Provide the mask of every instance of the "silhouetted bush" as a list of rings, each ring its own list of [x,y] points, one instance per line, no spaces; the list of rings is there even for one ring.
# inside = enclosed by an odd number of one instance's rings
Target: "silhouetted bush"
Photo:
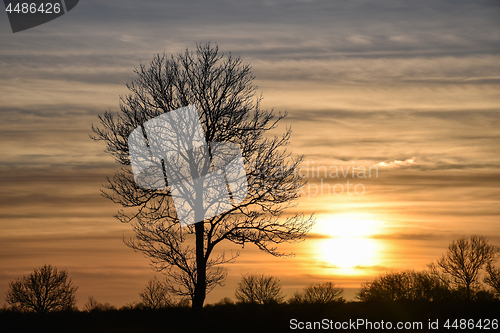
[[[289,300],[289,304],[319,304],[342,303],[346,301],[341,295],[343,292],[343,288],[337,287],[333,282],[327,282],[322,284],[314,284],[304,288],[302,292],[297,291],[293,295]]]
[[[452,293],[450,289],[437,277],[427,272],[417,272],[410,270],[406,271],[386,274],[379,277],[372,282],[368,282],[362,285],[356,297],[362,301],[381,301],[418,300],[431,301],[442,300],[451,297]]]
[[[276,303],[280,303],[285,299],[281,291],[282,287],[279,278],[272,276],[268,276],[261,274],[245,274],[236,287],[235,296],[238,301],[242,303],[265,304]]]
[[[89,298],[86,304],[84,305],[83,310],[87,312],[96,311],[104,311],[117,310],[117,308],[108,303],[99,303],[93,296],[89,296]]]
[[[231,305],[235,304],[229,297],[225,297],[223,298],[218,302],[214,304],[216,305]]]

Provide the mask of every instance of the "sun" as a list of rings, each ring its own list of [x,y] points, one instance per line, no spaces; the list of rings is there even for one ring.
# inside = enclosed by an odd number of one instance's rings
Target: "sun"
[[[316,231],[327,237],[318,241],[316,247],[318,260],[328,269],[335,269],[335,273],[343,275],[358,275],[363,273],[363,269],[374,267],[380,264],[380,260],[381,243],[370,236],[381,233],[383,226],[383,222],[360,214],[338,214],[333,216],[329,216],[321,219],[317,226]]]
[[[358,238],[371,236],[381,232],[383,222],[369,217],[369,216],[361,214],[345,213],[347,214],[338,214],[331,216],[326,216],[325,218],[321,218],[321,222],[318,225],[317,232],[331,237],[350,238]]]

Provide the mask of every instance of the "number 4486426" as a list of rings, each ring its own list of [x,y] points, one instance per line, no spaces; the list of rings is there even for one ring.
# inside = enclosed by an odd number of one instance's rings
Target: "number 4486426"
[[[30,14],[39,13],[51,14],[53,13],[58,14],[61,10],[61,6],[59,2],[55,3],[51,3],[41,3],[39,6],[35,3],[19,3],[15,4],[14,8],[12,8],[12,2],[7,5],[6,10],[8,13],[16,12],[14,13],[24,13],[22,14],[32,13]]]
[[[476,320],[472,319],[466,320],[468,319],[456,319],[452,322],[448,319],[443,326],[448,329],[459,329],[464,330],[462,329],[491,330],[489,329],[495,330],[499,328],[498,318],[492,320],[488,319],[480,320],[482,319]]]

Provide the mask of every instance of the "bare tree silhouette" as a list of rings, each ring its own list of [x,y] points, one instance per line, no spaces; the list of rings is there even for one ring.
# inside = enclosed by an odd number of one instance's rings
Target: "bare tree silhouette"
[[[146,308],[152,309],[156,309],[168,307],[173,305],[172,301],[169,295],[168,289],[164,282],[160,281],[155,277],[153,279],[149,280],[146,286],[139,294],[141,298],[141,305]]]
[[[493,288],[497,297],[500,297],[500,269],[494,267],[491,263],[486,266],[486,269],[487,275],[484,279],[484,282],[492,288]]]
[[[483,236],[473,235],[469,237],[463,237],[454,241],[449,245],[446,253],[434,264],[429,265],[430,269],[434,272],[436,276],[441,276],[444,282],[450,281],[457,288],[461,288],[465,289],[466,297],[469,301],[472,298],[473,290],[479,286],[480,279],[480,275],[484,268],[493,262],[497,258],[500,253],[500,247],[489,244],[487,238]]]
[[[346,300],[340,295],[344,292],[343,288],[338,287],[332,282],[323,283],[313,284],[304,288],[303,292],[295,292],[288,302],[294,304],[321,304],[338,303],[342,303]]]
[[[182,228],[173,203],[171,189],[144,189],[136,185],[130,168],[123,168],[110,179],[103,192],[105,197],[125,207],[128,211],[119,211],[117,217],[120,221],[132,224],[136,237],[125,242],[128,246],[150,258],[155,268],[168,276],[170,292],[177,295],[191,297],[193,309],[201,310],[207,293],[224,281],[226,274],[220,265],[233,261],[238,253],[226,257],[224,253],[214,254],[215,247],[225,240],[242,246],[246,243],[253,243],[261,250],[275,256],[285,255],[277,250],[276,244],[301,240],[310,229],[314,221],[299,214],[285,218],[284,213],[299,196],[298,190],[305,184],[297,171],[302,159],[290,159],[290,154],[285,148],[289,141],[291,130],[287,129],[281,137],[265,138],[265,133],[274,128],[287,115],[260,109],[260,98],[255,98],[256,87],[252,83],[251,67],[232,55],[221,54],[217,48],[208,44],[198,46],[195,53],[187,51],[174,56],[159,55],[154,58],[149,66],[142,65],[136,70],[137,78],[127,85],[131,93],[121,99],[120,114],[116,116],[109,112],[100,117],[101,127],[93,127],[93,139],[106,141],[107,151],[123,166],[130,165],[128,138],[132,131],[149,120],[173,110],[195,104],[198,111],[206,142],[231,142],[239,145],[246,170],[248,193],[242,202],[235,204],[224,213]],[[167,171],[163,165],[163,175]],[[168,184],[167,177],[163,180]]]
[[[9,283],[9,289],[6,295],[6,300],[10,305],[15,307],[24,311],[33,311],[39,313],[44,313],[63,310],[71,310],[75,308],[76,304],[75,294],[77,289],[72,283],[68,276],[68,272],[64,270],[60,271],[50,265],[44,265],[43,267],[36,269],[28,275]]]
[[[235,296],[238,301],[242,303],[267,304],[274,303],[279,303],[283,301],[284,297],[281,290],[282,288],[280,281],[276,276],[267,276],[263,274],[244,274],[241,280],[236,287]]]

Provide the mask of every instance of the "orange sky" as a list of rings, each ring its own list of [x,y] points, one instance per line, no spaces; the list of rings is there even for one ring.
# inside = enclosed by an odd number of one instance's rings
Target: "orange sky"
[[[315,213],[318,221],[305,243],[283,245],[282,250],[295,252],[295,258],[274,258],[246,245],[236,263],[228,265],[227,285],[211,293],[206,302],[215,302],[225,296],[233,297],[234,287],[243,272],[263,272],[280,276],[287,294],[310,283],[332,281],[350,289],[386,271],[423,268],[439,256],[451,240],[472,233],[487,235],[492,242],[500,246],[500,111],[499,76],[500,70],[498,6],[480,1],[453,5],[438,1],[396,6],[391,2],[335,4],[319,2],[274,2],[225,4],[216,12],[201,2],[190,2],[177,6],[147,0],[140,9],[135,2],[111,1],[105,6],[94,0],[80,4],[62,19],[13,35],[4,19],[0,24],[0,284],[0,295],[4,295],[8,282],[46,263],[68,270],[78,289],[77,297],[81,308],[88,296],[119,306],[138,300],[139,291],[154,274],[147,259],[123,245],[122,235],[130,235],[131,227],[112,218],[118,207],[100,196],[101,183],[119,167],[103,152],[104,146],[89,139],[90,127],[105,110],[117,111],[119,96],[127,93],[125,84],[133,78],[133,68],[159,52],[176,53],[199,42],[216,41],[222,51],[230,51],[252,64],[255,81],[265,98],[262,107],[289,111],[278,132],[292,125],[291,149],[295,155],[306,154],[303,172],[310,171],[309,184],[294,212]],[[377,167],[379,177],[360,178],[351,174],[334,179],[329,172],[355,166],[357,170]],[[363,195],[347,194],[347,180],[350,191],[364,189]],[[336,195],[332,189],[344,189],[343,195]],[[222,248],[239,250],[227,243]]]

